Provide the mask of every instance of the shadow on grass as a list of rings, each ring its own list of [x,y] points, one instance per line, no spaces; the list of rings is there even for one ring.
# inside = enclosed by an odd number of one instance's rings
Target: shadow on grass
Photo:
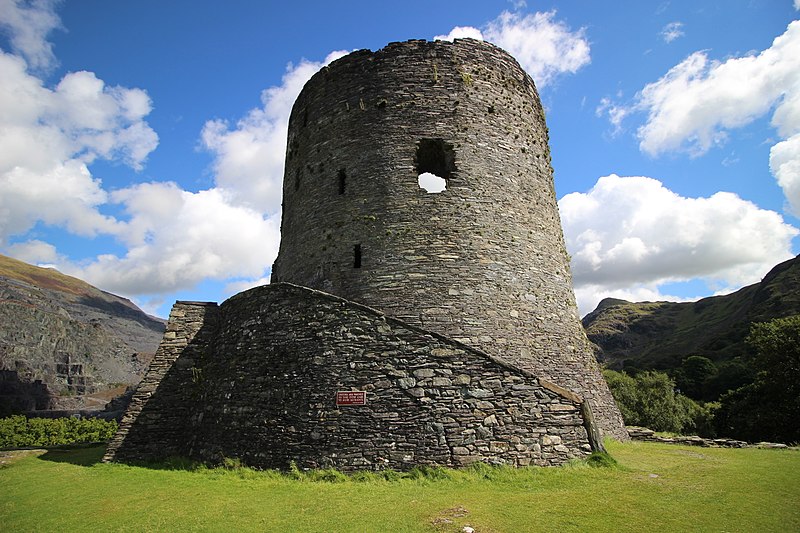
[[[91,466],[100,463],[104,454],[106,446],[103,444],[89,447],[71,446],[67,446],[49,449],[38,458],[48,461],[62,463],[67,463],[79,466]]]

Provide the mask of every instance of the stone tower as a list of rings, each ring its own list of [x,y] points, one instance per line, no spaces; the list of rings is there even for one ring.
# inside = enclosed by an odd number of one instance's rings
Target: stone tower
[[[544,113],[534,83],[509,54],[489,43],[465,39],[452,42],[411,41],[391,44],[376,52],[361,50],[335,61],[312,77],[296,101],[290,119],[283,193],[282,241],[271,279],[321,290],[369,306],[418,327],[444,335],[495,356],[587,398],[601,429],[608,435],[627,439],[621,415],[601,374],[579,320],[556,200]],[[446,190],[433,194],[420,187],[418,176],[430,172],[445,180]]]

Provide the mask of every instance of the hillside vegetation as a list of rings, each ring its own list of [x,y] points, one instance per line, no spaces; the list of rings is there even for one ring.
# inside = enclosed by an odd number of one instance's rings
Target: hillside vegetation
[[[692,303],[650,302],[635,303],[612,299],[603,300],[596,310],[583,319],[587,334],[597,347],[598,358],[606,364],[605,376],[628,424],[645,425],[660,431],[695,432],[708,437],[721,436],[751,441],[770,440],[791,443],[800,440],[797,422],[800,418],[800,363],[800,257],[774,267],[760,283],[746,287],[730,295],[708,298]]]
[[[641,369],[667,369],[679,367],[683,359],[691,355],[708,357],[718,366],[748,353],[745,341],[751,323],[800,314],[800,256],[775,266],[759,283],[745,287],[729,295],[711,297],[688,303],[660,302],[631,302],[610,298],[602,300],[595,310],[584,317],[583,324],[588,337],[598,348],[598,358],[610,368],[618,370],[630,367]]]

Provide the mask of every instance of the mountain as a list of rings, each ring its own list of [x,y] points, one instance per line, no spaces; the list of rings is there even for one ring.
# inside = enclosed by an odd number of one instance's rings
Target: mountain
[[[100,290],[76,278],[64,275],[53,269],[41,268],[0,255],[0,416],[12,413],[39,410],[86,410],[101,409],[111,399],[138,382],[157,348],[165,328],[164,320],[149,316],[128,300]]]
[[[711,297],[688,303],[658,302],[632,302],[608,298],[601,301],[596,309],[584,317],[583,324],[589,338],[597,347],[598,359],[615,369],[630,366],[641,368],[668,369],[680,366],[681,360],[690,355],[699,355],[707,357],[716,363],[729,361],[744,354],[747,349],[744,340],[748,333],[750,324],[800,313],[800,255],[774,267],[759,283],[745,287],[728,295]]]

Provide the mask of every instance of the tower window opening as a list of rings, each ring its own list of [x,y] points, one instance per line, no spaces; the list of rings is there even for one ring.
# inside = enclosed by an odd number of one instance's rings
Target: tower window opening
[[[354,244],[354,255],[353,268],[361,268],[362,260],[362,255],[361,244]]]
[[[418,142],[416,153],[416,169],[418,176],[418,186],[429,193],[439,193],[445,190],[455,168],[453,146],[440,138],[423,138]]]
[[[294,186],[294,190],[297,191],[299,190],[301,183],[301,171],[298,169],[295,174]]]
[[[339,195],[343,195],[345,193],[346,185],[346,174],[344,169],[340,169],[338,173],[338,191]]]

